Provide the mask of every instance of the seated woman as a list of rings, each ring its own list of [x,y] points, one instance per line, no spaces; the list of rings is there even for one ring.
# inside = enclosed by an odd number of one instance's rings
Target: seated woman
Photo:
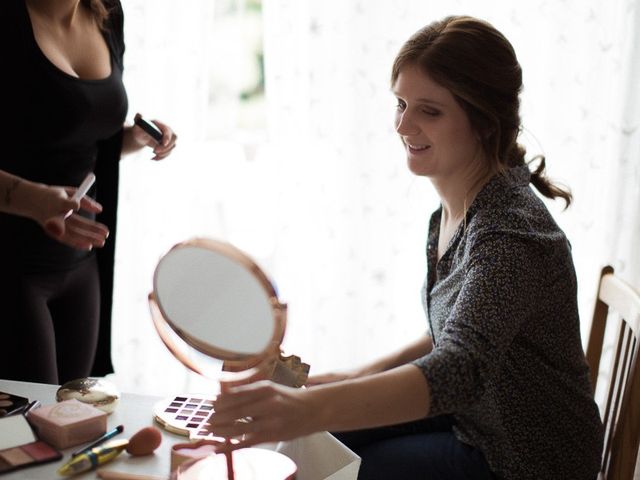
[[[409,170],[430,179],[442,202],[431,217],[426,250],[428,269],[422,298],[429,323],[429,333],[401,351],[351,373],[318,377],[311,388],[295,390],[265,381],[233,387],[217,398],[211,430],[219,435],[241,438],[236,447],[287,439],[329,429],[363,458],[359,479],[595,479],[599,468],[602,444],[602,426],[588,379],[588,369],[581,345],[574,270],[569,242],[531,186],[550,199],[559,197],[569,204],[572,196],[549,181],[544,174],[544,157],[533,173],[524,162],[525,151],[516,141],[520,129],[519,96],[522,86],[522,72],[511,44],[491,24],[469,17],[449,17],[421,29],[406,42],[395,59],[391,77],[392,89],[398,101],[394,124],[406,151]],[[234,420],[251,416],[249,424]]]

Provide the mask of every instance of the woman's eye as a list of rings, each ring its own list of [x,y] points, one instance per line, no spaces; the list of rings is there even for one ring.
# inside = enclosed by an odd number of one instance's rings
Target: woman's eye
[[[406,108],[406,104],[403,102],[399,100],[398,101],[396,107],[396,108],[398,111],[402,111]]]
[[[436,116],[440,115],[441,112],[437,110],[428,109],[424,109],[423,112],[424,113],[430,116]]]

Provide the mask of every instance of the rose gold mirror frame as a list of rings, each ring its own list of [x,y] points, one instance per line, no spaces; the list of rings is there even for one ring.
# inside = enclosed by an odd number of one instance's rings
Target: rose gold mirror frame
[[[189,334],[175,324],[167,315],[155,293],[157,283],[158,267],[156,267],[153,279],[154,291],[148,294],[148,298],[151,315],[156,331],[165,345],[178,360],[194,372],[204,375],[202,368],[180,349],[167,330],[167,326],[189,346],[204,354],[223,361],[223,370],[230,372],[243,372],[242,377],[267,378],[286,385],[301,387],[306,381],[310,366],[301,362],[300,358],[294,355],[283,357],[280,348],[286,327],[287,315],[287,305],[279,302],[276,291],[272,283],[256,263],[246,254],[231,244],[208,238],[194,238],[175,245],[165,254],[184,247],[194,247],[218,253],[232,260],[249,271],[262,287],[271,305],[274,324],[274,331],[271,339],[263,351],[256,354],[242,354],[216,347]]]

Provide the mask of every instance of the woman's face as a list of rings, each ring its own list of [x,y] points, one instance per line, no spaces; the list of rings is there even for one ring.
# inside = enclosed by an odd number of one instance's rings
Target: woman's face
[[[405,147],[409,169],[415,174],[439,180],[453,179],[462,174],[472,174],[482,160],[482,151],[478,136],[471,126],[467,115],[448,89],[441,86],[420,69],[409,64],[402,69],[392,89],[398,101],[395,117],[395,127]]]

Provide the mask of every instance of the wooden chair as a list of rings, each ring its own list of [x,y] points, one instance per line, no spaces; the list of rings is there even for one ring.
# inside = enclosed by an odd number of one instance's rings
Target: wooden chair
[[[615,346],[615,355],[610,367],[606,366],[610,376],[607,391],[605,408],[602,412],[605,429],[605,436],[602,462],[599,479],[606,480],[633,480],[640,439],[640,366],[638,360],[638,341],[640,337],[640,293],[615,275],[613,267],[607,266],[602,269],[593,319],[586,356],[590,369],[590,377],[594,393],[596,388],[607,322],[616,318],[608,313],[614,311],[619,315],[620,323]]]

